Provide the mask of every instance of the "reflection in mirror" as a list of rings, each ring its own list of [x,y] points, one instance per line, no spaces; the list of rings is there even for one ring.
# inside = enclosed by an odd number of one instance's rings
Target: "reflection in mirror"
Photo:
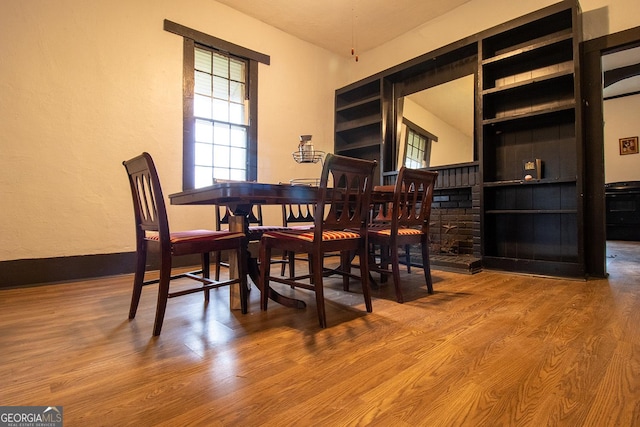
[[[470,162],[474,162],[474,74],[467,76],[414,93],[404,97],[402,109],[402,123],[398,156],[398,169],[403,165],[410,167],[431,167]]]

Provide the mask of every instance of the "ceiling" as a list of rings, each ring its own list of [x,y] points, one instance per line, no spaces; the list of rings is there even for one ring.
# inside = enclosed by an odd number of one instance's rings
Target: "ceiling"
[[[350,56],[353,47],[358,55],[385,43],[419,26],[450,11],[471,0],[342,0],[216,0],[219,2],[301,39],[343,56]]]

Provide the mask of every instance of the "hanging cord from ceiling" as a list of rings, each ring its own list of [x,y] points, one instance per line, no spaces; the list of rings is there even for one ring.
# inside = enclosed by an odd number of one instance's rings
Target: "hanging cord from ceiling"
[[[351,55],[355,57],[355,61],[358,62],[359,58],[357,51],[356,27],[357,20],[357,16],[355,12],[355,0],[352,4],[352,26],[351,24],[352,32],[352,42]]]

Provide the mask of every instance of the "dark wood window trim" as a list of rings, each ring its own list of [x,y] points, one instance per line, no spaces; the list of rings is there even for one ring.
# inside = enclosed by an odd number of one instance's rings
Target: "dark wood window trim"
[[[266,65],[270,65],[270,56],[243,47],[212,36],[165,19],[164,22],[164,29],[169,32],[176,34],[217,50],[227,52],[233,55],[252,60]]]
[[[270,65],[270,56],[243,47],[187,27],[168,20],[164,20],[164,30],[184,37],[183,59],[183,190],[195,188],[194,167],[195,160],[194,145],[194,138],[192,126],[193,110],[194,77],[193,73],[194,67],[194,46],[199,44],[248,60],[248,93],[250,101],[250,121],[248,131],[247,180],[257,180],[257,140],[258,118],[257,110],[258,100],[258,63]]]

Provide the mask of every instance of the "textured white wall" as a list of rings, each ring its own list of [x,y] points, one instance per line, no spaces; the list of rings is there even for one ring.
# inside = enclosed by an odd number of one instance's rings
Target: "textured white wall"
[[[640,137],[640,123],[637,118],[640,110],[640,94],[604,101],[604,134],[605,144],[604,148],[605,164],[605,183],[628,181],[640,181],[640,154],[634,154],[620,155],[619,146],[619,138]]]
[[[454,127],[443,121],[431,112],[424,109],[414,102],[409,99],[405,99],[404,104],[403,116],[412,122],[438,137],[438,141],[432,143],[431,153],[429,166],[438,166],[469,162],[473,162],[473,143],[472,138]],[[469,114],[473,115],[473,106],[471,104]]]
[[[155,157],[166,195],[181,190],[182,121],[182,38],[163,30],[164,18],[271,56],[271,66],[259,65],[259,180],[273,182],[319,173],[313,166],[296,164],[291,156],[301,134],[313,134],[316,147],[329,152],[333,147],[333,101],[335,89],[344,84],[340,58],[210,0],[147,0],[125,1],[101,0],[3,1],[0,17],[0,199],[0,237],[0,261],[6,260],[134,251],[134,231],[130,195],[122,161],[147,150]],[[169,213],[175,229],[185,227],[213,227],[213,213],[209,207],[169,206]]]

